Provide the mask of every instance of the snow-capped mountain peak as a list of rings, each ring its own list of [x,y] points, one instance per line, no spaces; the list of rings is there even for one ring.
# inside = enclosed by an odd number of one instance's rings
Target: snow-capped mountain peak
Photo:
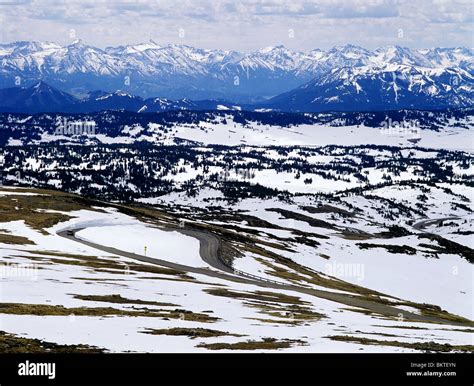
[[[48,42],[18,42],[0,45],[0,80],[5,87],[13,86],[13,80],[19,76],[26,85],[44,78],[55,87],[73,93],[79,92],[83,95],[92,90],[102,89],[112,92],[121,88],[130,94],[139,94],[145,97],[163,97],[175,100],[187,97],[194,100],[205,99],[232,99],[237,102],[247,102],[270,97],[292,90],[314,79],[326,79],[328,74],[334,74],[333,69],[352,68],[355,73],[373,74],[396,73],[397,78],[411,69],[397,66],[407,66],[427,77],[438,76],[448,68],[466,71],[470,75],[474,74],[474,54],[472,49],[459,47],[453,48],[414,49],[398,46],[388,46],[370,50],[351,44],[340,46],[327,50],[314,49],[308,52],[294,51],[282,45],[270,46],[245,54],[229,50],[203,49],[181,44],[161,45],[152,40],[144,43],[100,49],[87,44],[79,39],[67,45],[63,46]],[[124,88],[124,83],[130,84],[128,88]]]

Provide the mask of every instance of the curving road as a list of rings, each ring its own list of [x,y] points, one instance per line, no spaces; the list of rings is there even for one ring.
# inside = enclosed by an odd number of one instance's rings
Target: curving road
[[[424,229],[431,226],[436,225],[444,221],[451,220],[458,220],[462,218],[458,217],[443,217],[445,218],[427,219],[421,220],[415,223],[412,227],[417,230],[425,232]]]
[[[207,268],[194,267],[137,254],[98,244],[77,237],[76,233],[86,228],[76,228],[56,232],[59,236],[108,253],[184,272],[193,273],[234,282],[254,285],[259,287],[290,291],[313,296],[353,307],[362,308],[383,315],[401,318],[407,321],[420,322],[429,322],[447,324],[459,326],[466,326],[466,324],[454,322],[436,317],[419,315],[387,305],[363,299],[357,296],[332,292],[288,284],[281,284],[261,278],[243,276],[239,271],[239,275],[221,261],[220,255],[222,243],[218,237],[208,232],[181,228],[176,230],[188,236],[196,237],[200,242],[200,253],[203,260],[213,267],[218,269],[218,271]]]

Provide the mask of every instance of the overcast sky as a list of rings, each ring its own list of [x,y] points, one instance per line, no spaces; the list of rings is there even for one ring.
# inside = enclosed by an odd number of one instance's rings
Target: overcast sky
[[[4,43],[19,40],[43,40],[66,44],[78,38],[89,44],[103,48],[111,45],[134,44],[152,39],[159,44],[178,43],[204,48],[220,48],[248,52],[262,47],[282,44],[294,50],[308,51],[315,48],[326,48],[350,43],[369,48],[395,44],[416,48],[440,46],[445,47],[460,46],[473,47],[473,1],[467,0],[243,0],[122,0],[118,1],[92,0],[71,0],[67,1],[45,0],[0,0],[0,41]]]

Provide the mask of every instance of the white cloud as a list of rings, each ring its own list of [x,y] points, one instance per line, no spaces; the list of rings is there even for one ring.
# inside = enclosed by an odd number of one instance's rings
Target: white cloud
[[[126,0],[116,1],[94,0],[51,1],[45,0],[17,1],[0,0],[0,37],[2,41],[25,40],[49,40],[64,44],[71,40],[69,32],[72,28],[87,43],[101,47],[142,42],[150,38],[162,44],[181,43],[202,47],[231,49],[246,51],[269,45],[284,44],[294,49],[309,50],[318,47],[325,48],[340,44],[353,43],[370,48],[381,45],[398,44],[412,47],[439,46],[473,46],[473,8],[470,1],[458,0],[291,0],[186,0],[182,1],[160,0]],[[183,39],[179,35],[179,29],[186,31]],[[403,29],[403,38],[399,38],[398,29]],[[292,39],[289,34],[290,29],[295,32]]]

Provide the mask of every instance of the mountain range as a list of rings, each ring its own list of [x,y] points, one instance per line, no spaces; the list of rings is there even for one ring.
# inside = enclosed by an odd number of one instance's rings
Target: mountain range
[[[57,112],[74,113],[84,113],[108,110],[127,111],[143,113],[148,113],[178,110],[217,110],[240,109],[242,108],[229,102],[214,100],[191,101],[187,99],[175,100],[164,98],[152,98],[144,99],[139,96],[129,94],[122,91],[109,92],[98,90],[87,93],[84,97],[80,98],[59,90],[44,82],[40,81],[29,87],[13,87],[0,89],[0,112],[23,113]]]
[[[295,89],[271,99],[265,103],[266,107],[278,110],[308,112],[325,111],[376,111],[402,109],[436,110],[449,108],[468,107],[473,106],[474,98],[474,76],[461,68],[448,68],[444,69],[418,68],[408,65],[393,64],[382,68],[374,68],[369,66],[336,68]]]
[[[23,112],[53,111],[82,112],[104,109],[123,109],[132,111],[151,112],[178,109],[211,109],[226,108],[269,109],[287,111],[344,111],[410,109],[443,109],[453,107],[469,107],[473,105],[474,69],[474,50],[466,48],[440,48],[415,50],[397,46],[392,46],[369,50],[354,45],[338,46],[326,51],[316,49],[306,53],[293,51],[282,46],[270,47],[246,54],[231,51],[199,49],[183,45],[161,46],[152,41],[142,44],[101,49],[77,41],[66,46],[42,42],[18,42],[0,45],[0,85],[4,88],[0,93],[0,110]]]

